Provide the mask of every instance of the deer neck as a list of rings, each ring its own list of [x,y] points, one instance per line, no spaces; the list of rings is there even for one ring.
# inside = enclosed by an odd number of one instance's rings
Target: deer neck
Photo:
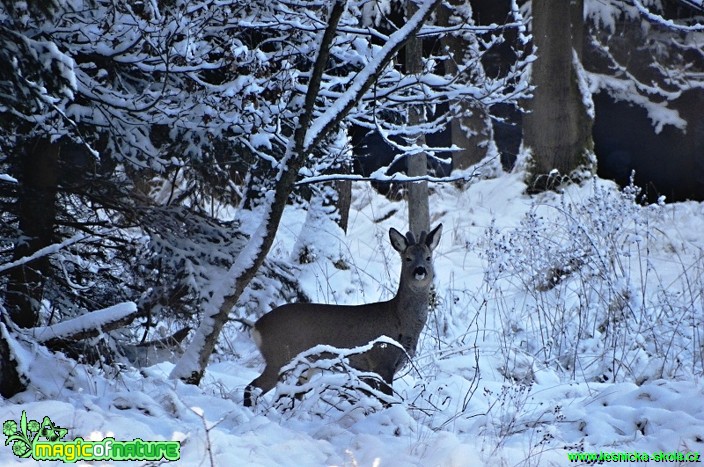
[[[406,350],[413,354],[419,336],[426,323],[428,315],[428,307],[429,291],[430,287],[419,288],[412,288],[402,279],[396,296],[392,300],[399,320],[403,325],[403,334],[406,336],[413,336],[412,342]]]

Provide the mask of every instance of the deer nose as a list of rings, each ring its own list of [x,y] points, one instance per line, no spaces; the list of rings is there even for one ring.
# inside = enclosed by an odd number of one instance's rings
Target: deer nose
[[[427,272],[425,267],[419,266],[414,269],[414,276],[416,280],[422,280],[426,278]]]

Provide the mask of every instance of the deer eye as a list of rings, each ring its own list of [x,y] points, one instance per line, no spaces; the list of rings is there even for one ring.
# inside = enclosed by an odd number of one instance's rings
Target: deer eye
[[[431,260],[431,256],[427,256],[426,259],[426,261],[430,261]]]
[[[411,262],[412,260],[412,258],[411,257],[407,257],[405,258],[406,262]]]

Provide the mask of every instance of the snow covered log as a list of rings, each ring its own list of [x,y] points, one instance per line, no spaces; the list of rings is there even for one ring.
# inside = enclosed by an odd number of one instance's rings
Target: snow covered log
[[[104,309],[94,311],[78,317],[48,326],[32,328],[32,336],[39,342],[50,346],[58,344],[64,341],[76,341],[98,336],[103,332],[114,330],[131,323],[140,313],[135,302],[123,302]]]

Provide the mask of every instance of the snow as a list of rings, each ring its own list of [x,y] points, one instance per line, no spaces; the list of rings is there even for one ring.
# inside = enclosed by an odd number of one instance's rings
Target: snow
[[[0,265],[0,273],[21,265],[28,263],[38,258],[54,254],[63,249],[78,242],[93,240],[93,237],[81,233],[59,243],[50,245],[40,249],[31,255],[11,262]]]
[[[595,117],[595,109],[589,85],[587,81],[588,77],[580,59],[579,58],[575,50],[573,50],[573,57],[572,64],[576,73],[577,79],[577,83],[580,94],[582,97],[583,105],[590,119],[593,121]]]
[[[100,328],[104,324],[115,322],[137,312],[137,305],[132,302],[124,302],[99,310],[94,311],[69,320],[64,321],[48,326],[33,328],[32,333],[34,338],[41,343],[56,338],[60,338],[92,329]]]
[[[175,364],[166,362],[139,370],[124,366],[114,375],[18,340],[11,340],[12,351],[32,380],[28,390],[0,403],[5,420],[19,420],[23,410],[31,420],[47,416],[57,425],[69,428],[69,437],[182,441],[180,465],[314,466],[331,465],[390,466],[568,465],[567,451],[614,452],[704,451],[704,382],[701,357],[694,352],[701,328],[704,263],[704,204],[691,202],[645,207],[628,204],[612,182],[597,180],[566,189],[562,196],[552,193],[527,198],[522,174],[516,173],[474,182],[462,191],[450,184],[435,185],[431,200],[433,225],[442,222],[445,230],[435,254],[436,288],[441,303],[432,313],[413,362],[394,382],[396,403],[387,408],[360,394],[358,406],[323,407],[324,394],[313,388],[292,410],[282,410],[270,393],[253,409],[242,407],[242,388],[261,371],[262,361],[249,335],[234,324],[226,327],[222,338],[229,350],[209,365],[200,388],[168,378]],[[407,230],[407,205],[386,200],[363,183],[355,183],[347,236],[319,217],[290,206],[285,213],[271,255],[292,261],[304,244],[315,247],[309,261],[299,265],[302,288],[314,300],[353,304],[388,299],[397,287],[399,259],[388,243],[388,228]],[[582,319],[589,320],[602,312],[597,301],[600,283],[639,291],[626,300],[633,314],[659,312],[658,318],[635,322],[632,315],[614,316],[613,328],[595,329],[580,341],[562,342],[564,354],[554,354],[534,337],[551,328],[547,322],[540,329],[535,320],[559,309],[590,305]],[[541,293],[530,287],[527,267],[540,279],[540,266],[580,248],[584,266],[571,273],[565,269],[559,283]],[[10,447],[0,446],[0,466],[28,465],[13,456]],[[620,357],[630,359],[606,380],[597,378]],[[603,356],[608,338],[627,338],[609,355]],[[603,278],[591,258],[603,259],[610,276]],[[572,348],[580,365],[570,372],[566,366]],[[618,323],[643,325],[619,333]],[[663,347],[654,350],[651,339],[661,337]],[[565,322],[565,332],[572,332],[577,319]],[[322,375],[317,381],[331,382],[336,375]],[[674,461],[636,465],[681,465]],[[560,345],[559,335],[552,335],[550,346]],[[650,327],[674,333],[649,334]],[[131,305],[122,304],[112,311],[127,311]],[[693,312],[678,326],[686,308]],[[658,305],[672,304],[671,310],[657,309]],[[343,260],[346,269],[333,266]]]

